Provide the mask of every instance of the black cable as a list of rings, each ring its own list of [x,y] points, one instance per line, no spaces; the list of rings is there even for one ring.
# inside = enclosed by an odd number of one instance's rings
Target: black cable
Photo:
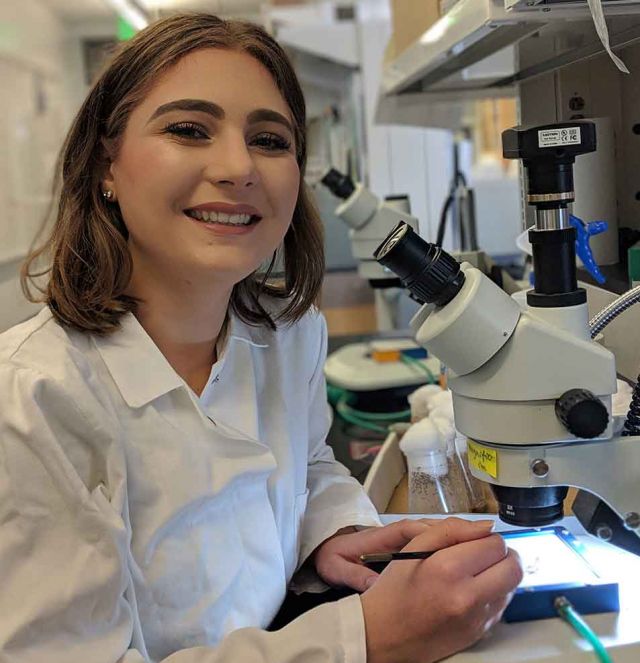
[[[456,199],[458,200],[453,199],[456,204],[456,211],[454,215],[458,217],[458,227],[460,242],[460,250],[462,251],[466,250],[467,246],[467,230],[465,226],[465,213],[461,204],[463,202],[461,198]]]
[[[449,192],[441,211],[436,241],[435,244],[441,248],[446,230],[447,216],[454,201],[457,187],[460,181],[466,189],[467,181],[465,176],[459,167],[459,161],[458,146],[454,142],[453,151],[453,174],[449,189]],[[461,235],[464,235],[464,229],[460,228]]]
[[[478,243],[476,222],[475,215],[475,197],[473,189],[467,189],[467,222],[469,230],[469,249],[472,251],[477,251],[479,247]]]
[[[435,244],[440,247],[442,247],[442,245],[446,228],[447,216],[450,208],[453,201],[453,196],[450,194],[445,201],[445,202],[441,211],[436,241]]]
[[[631,402],[622,433],[622,436],[633,436],[640,435],[640,375],[639,375],[633,390]]]

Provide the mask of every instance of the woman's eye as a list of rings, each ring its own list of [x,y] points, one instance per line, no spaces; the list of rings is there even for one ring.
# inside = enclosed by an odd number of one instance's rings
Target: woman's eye
[[[279,135],[265,132],[257,135],[251,140],[251,144],[269,151],[286,151],[290,149],[291,145],[290,141],[287,140]]]
[[[169,124],[164,131],[181,138],[184,138],[200,140],[209,138],[209,137],[204,128],[200,125],[188,122]]]

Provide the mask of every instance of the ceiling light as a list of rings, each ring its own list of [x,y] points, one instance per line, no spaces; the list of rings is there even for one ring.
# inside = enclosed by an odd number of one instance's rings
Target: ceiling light
[[[145,13],[134,0],[107,0],[119,15],[136,29],[140,30],[146,27],[150,23]]]
[[[452,22],[451,18],[445,15],[436,22],[420,37],[419,42],[422,44],[433,44],[440,40],[444,36]]]

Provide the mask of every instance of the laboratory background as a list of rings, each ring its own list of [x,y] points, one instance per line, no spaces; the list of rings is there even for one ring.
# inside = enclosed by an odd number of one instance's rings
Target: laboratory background
[[[94,78],[116,45],[158,18],[192,9],[263,25],[287,50],[306,93],[309,155],[306,178],[323,221],[326,269],[319,305],[327,321],[329,336],[325,373],[333,420],[328,440],[336,456],[362,484],[386,523],[402,517],[462,515],[472,518],[492,517],[525,561],[525,580],[492,637],[453,659],[466,663],[529,661],[640,661],[640,342],[640,47],[640,0],[0,0],[0,332],[32,317],[41,306],[27,302],[20,288],[19,268],[42,224],[50,217],[55,161],[65,135]]]

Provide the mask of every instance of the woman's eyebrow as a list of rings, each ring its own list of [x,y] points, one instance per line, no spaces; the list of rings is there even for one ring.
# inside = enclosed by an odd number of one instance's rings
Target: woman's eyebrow
[[[149,119],[147,124],[161,115],[175,110],[194,111],[198,111],[207,113],[211,115],[216,119],[223,119],[225,115],[224,110],[218,105],[210,101],[195,99],[181,99],[166,103],[158,107]]]
[[[216,119],[224,119],[225,113],[221,106],[212,102],[206,100],[192,99],[181,99],[166,103],[158,107],[149,119],[147,124],[161,115],[175,110],[194,111],[204,112],[211,115]],[[247,123],[252,124],[264,121],[276,122],[283,125],[293,134],[293,128],[289,120],[284,115],[274,110],[265,108],[262,108],[251,111],[247,117]]]
[[[257,123],[263,121],[275,122],[281,124],[287,128],[292,135],[294,134],[293,127],[287,118],[280,113],[271,109],[261,108],[253,111],[247,116],[247,122],[250,124]]]

